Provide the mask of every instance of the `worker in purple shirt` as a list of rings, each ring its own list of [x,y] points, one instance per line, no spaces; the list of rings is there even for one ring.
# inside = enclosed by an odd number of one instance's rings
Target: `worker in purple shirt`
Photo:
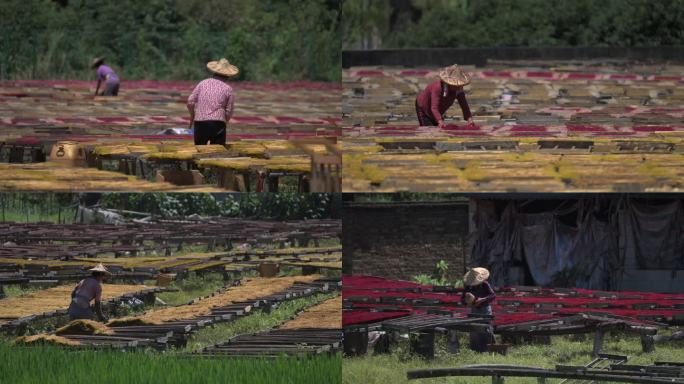
[[[493,289],[487,280],[490,274],[486,268],[477,267],[469,270],[464,276],[464,290],[460,301],[471,308],[470,313],[474,315],[485,315],[485,317],[493,316],[491,304],[495,299],[496,295]],[[475,351],[479,352],[483,352],[487,351],[487,344],[493,344],[496,340],[490,327],[486,332],[470,332],[470,348]]]
[[[473,118],[466,99],[463,87],[470,83],[470,76],[459,68],[456,64],[455,65],[442,69],[439,74],[439,79],[431,83],[417,96],[415,104],[416,111],[420,126],[439,126],[439,128],[445,128],[444,115],[453,104],[457,100],[461,108],[464,120],[468,121],[468,126],[474,126]]]
[[[104,62],[104,57],[100,57],[93,60],[91,67],[96,70],[97,76],[97,84],[95,94],[97,97],[101,85],[104,81],[104,89],[99,96],[117,96],[118,94],[120,82],[118,77],[111,67],[107,66]]]

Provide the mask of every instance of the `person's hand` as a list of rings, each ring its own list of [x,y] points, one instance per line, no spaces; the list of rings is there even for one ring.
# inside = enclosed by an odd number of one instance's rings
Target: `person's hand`
[[[484,300],[483,298],[479,298],[474,301],[473,306],[478,307],[479,307],[483,304]]]
[[[467,120],[467,126],[473,128],[477,126],[475,124],[472,117]]]
[[[446,126],[446,125],[443,120],[440,120],[438,123],[438,127],[441,129],[445,128]]]

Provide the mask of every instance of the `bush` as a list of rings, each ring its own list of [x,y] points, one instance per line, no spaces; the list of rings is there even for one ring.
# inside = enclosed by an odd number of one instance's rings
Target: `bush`
[[[146,212],[163,217],[176,217],[197,214],[203,216],[218,216],[284,220],[294,220],[332,218],[338,215],[339,198],[332,194],[314,193],[303,194],[293,193],[268,193],[264,194],[256,193],[228,194],[182,193],[104,193],[101,199],[101,206],[108,208]]]
[[[604,1],[582,0],[422,0],[388,1],[346,0],[343,9],[343,47],[364,47],[364,41],[374,36],[384,48],[433,47],[547,46],[641,46],[684,45],[684,0],[608,0]]]
[[[257,81],[341,81],[340,62],[339,0],[260,0],[207,1],[203,0],[152,0],[146,1],[124,0],[74,0],[57,2],[49,0],[4,0],[0,5],[3,22],[0,28],[0,79],[94,78],[94,72],[88,67],[94,56],[104,56],[124,79],[179,80],[197,80],[207,76],[205,62],[225,57],[242,69],[238,79]]]

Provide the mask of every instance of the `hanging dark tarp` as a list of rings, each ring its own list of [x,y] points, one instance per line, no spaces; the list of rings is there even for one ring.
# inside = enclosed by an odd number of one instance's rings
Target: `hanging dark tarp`
[[[650,204],[640,201],[628,200],[624,212],[624,233],[623,233],[625,257],[626,261],[635,260],[639,269],[684,269],[684,215],[682,201],[678,200],[655,204]]]
[[[475,224],[471,264],[488,267],[492,273],[491,281],[496,285],[525,284],[548,286],[573,286],[594,289],[608,289],[617,284],[624,269],[684,269],[684,210],[681,200],[661,200],[601,198],[587,199],[547,200],[488,200],[476,199]]]

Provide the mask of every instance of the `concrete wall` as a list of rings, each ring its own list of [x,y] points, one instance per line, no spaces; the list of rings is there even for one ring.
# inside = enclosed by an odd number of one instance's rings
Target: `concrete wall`
[[[342,51],[342,64],[345,69],[354,66],[371,66],[380,65],[417,67],[415,66],[444,66],[454,64],[484,66],[488,60],[585,60],[600,59],[623,60],[665,60],[684,61],[684,47],[676,46],[665,46],[661,47],[505,47],[483,48],[432,48],[398,49],[356,50]]]
[[[612,288],[616,290],[643,291],[669,293],[679,293],[684,292],[684,270],[648,270],[626,269],[621,277],[621,282],[616,286]]]
[[[464,260],[469,259],[469,249],[467,240],[469,217],[468,200],[461,202],[439,203],[348,203],[344,205],[343,226],[343,262],[345,274],[365,274],[405,280],[422,273],[431,274],[438,260],[446,260],[449,264],[449,272],[455,277],[461,276],[464,271]]]

